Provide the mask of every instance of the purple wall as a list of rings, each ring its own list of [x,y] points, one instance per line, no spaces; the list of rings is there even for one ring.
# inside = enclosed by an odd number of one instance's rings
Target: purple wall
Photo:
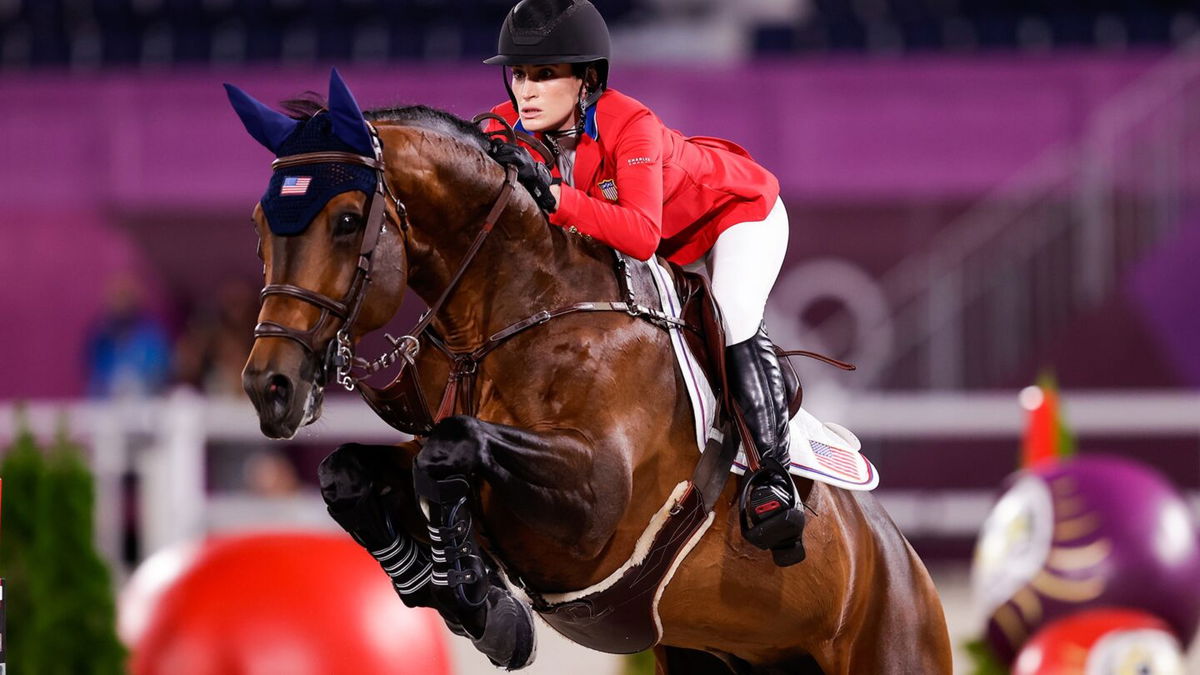
[[[170,241],[169,228],[205,220],[208,214],[248,213],[268,178],[269,153],[250,140],[227,105],[219,83],[231,80],[261,100],[273,102],[307,89],[323,90],[327,69],[306,70],[166,71],[148,74],[25,74],[0,77],[0,201],[5,216],[0,221],[0,347],[6,355],[0,397],[72,395],[81,392],[80,332],[98,311],[105,282],[119,269],[130,269],[158,289],[154,266],[161,253],[135,233],[149,221]],[[666,123],[686,133],[723,136],[740,142],[779,177],[791,200],[867,201],[959,199],[976,195],[1025,165],[1049,144],[1078,135],[1089,112],[1154,63],[1155,55],[808,61],[690,70],[617,66],[613,85],[649,104]],[[363,105],[422,102],[468,117],[503,98],[497,72],[486,66],[423,66],[342,70]],[[213,227],[210,248],[242,247],[252,257],[243,218],[236,229]]]
[[[976,193],[1012,173],[1052,142],[1077,134],[1088,112],[1156,60],[1146,56],[1090,57],[765,63],[740,68],[693,70],[641,68],[618,70],[613,83],[651,105],[665,122],[687,133],[726,136],[743,144],[780,177],[788,194],[869,198]],[[276,101],[306,89],[325,89],[326,69],[172,73],[78,77],[53,75],[7,76],[0,80],[0,136],[7,161],[0,195],[138,208],[162,204],[213,204],[214,200],[240,202],[258,195],[267,155],[245,137],[218,84],[231,80],[264,101]],[[364,106],[401,102],[423,102],[469,116],[503,99],[495,69],[478,66],[424,66],[419,68],[349,69],[343,73]],[[67,193],[47,177],[56,175],[72,182]]]
[[[1200,311],[1200,300],[1194,280],[1200,278],[1196,271],[1196,264],[1200,257],[1200,217],[1185,223],[1175,237],[1170,238],[1144,259],[1131,276],[1125,289],[1154,338],[1154,345],[1181,382],[1194,387],[1200,387]],[[1191,279],[1193,283],[1180,283]]]

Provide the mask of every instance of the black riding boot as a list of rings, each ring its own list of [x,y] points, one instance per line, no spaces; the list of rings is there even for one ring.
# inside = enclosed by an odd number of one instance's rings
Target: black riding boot
[[[805,517],[791,478],[787,471],[790,461],[789,453],[788,400],[784,377],[772,344],[762,326],[751,339],[726,348],[727,369],[734,399],[743,415],[760,455],[761,468],[746,477],[741,495],[742,529],[745,538],[760,549],[771,549],[776,565],[787,566],[801,562],[805,556],[802,540]]]
[[[458,608],[462,627],[477,649],[495,665],[511,671],[525,667],[533,662],[537,650],[531,609],[511,593],[497,574],[489,568],[472,534],[472,519],[469,507],[471,491],[466,477],[454,476],[435,481],[419,472],[415,474],[417,492],[427,500],[429,508],[429,528],[433,566],[431,591],[442,601]]]

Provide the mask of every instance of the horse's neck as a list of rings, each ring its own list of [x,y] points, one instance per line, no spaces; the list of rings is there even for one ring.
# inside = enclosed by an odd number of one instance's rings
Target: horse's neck
[[[519,184],[496,226],[463,271],[462,276],[434,320],[434,326],[454,350],[477,348],[489,335],[538,312],[585,300],[617,299],[611,265],[547,222]],[[483,226],[503,180],[503,171],[485,155],[482,166],[470,152],[430,152],[426,145],[421,156],[398,156],[396,165],[410,167],[395,185],[408,206],[413,228],[408,240],[409,287],[430,306],[440,297],[463,265],[465,256]],[[438,185],[418,184],[429,176],[457,176],[454,181],[440,181]]]

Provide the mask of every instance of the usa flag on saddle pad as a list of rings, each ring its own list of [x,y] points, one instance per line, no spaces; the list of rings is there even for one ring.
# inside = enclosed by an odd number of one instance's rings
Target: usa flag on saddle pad
[[[307,176],[288,176],[284,178],[280,192],[280,196],[305,195],[313,177]]]
[[[854,453],[834,447],[815,441],[810,440],[810,445],[818,462],[829,469],[853,476],[859,475],[859,469]]]

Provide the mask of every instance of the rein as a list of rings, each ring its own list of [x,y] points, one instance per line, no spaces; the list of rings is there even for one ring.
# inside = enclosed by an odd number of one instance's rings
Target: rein
[[[351,331],[368,293],[374,252],[389,217],[385,208],[386,198],[392,201],[398,226],[405,232],[409,226],[406,208],[387,183],[378,132],[370,126],[375,158],[347,152],[329,151],[296,154],[278,158],[272,164],[273,172],[296,166],[323,163],[348,163],[366,166],[376,171],[376,188],[371,198],[354,277],[341,301],[293,284],[267,284],[260,293],[261,301],[272,295],[290,296],[318,307],[322,313],[312,328],[302,331],[271,321],[260,322],[254,329],[254,338],[281,338],[293,340],[315,356],[323,353],[315,342],[332,315],[343,322],[325,350],[319,373],[323,383],[333,367],[336,381],[350,392],[359,386],[361,379],[350,372],[352,366],[363,366],[372,374],[392,363],[401,354],[411,363],[419,346],[411,334],[422,333],[448,298],[508,204],[517,179],[515,166],[506,167],[505,181],[479,232],[450,283],[409,335],[399,340],[393,340],[394,350],[371,363],[354,356]]]

